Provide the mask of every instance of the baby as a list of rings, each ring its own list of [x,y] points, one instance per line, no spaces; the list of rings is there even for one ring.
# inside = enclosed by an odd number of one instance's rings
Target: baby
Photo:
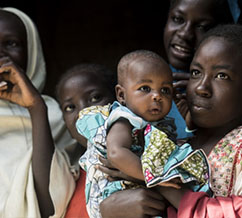
[[[99,205],[102,200],[114,192],[120,190],[127,188],[136,188],[138,186],[126,181],[121,181],[109,182],[104,174],[96,169],[95,165],[99,164],[98,157],[106,155],[111,164],[122,172],[138,180],[145,181],[148,187],[152,187],[158,184],[178,188],[180,187],[176,180],[183,183],[195,181],[191,188],[196,191],[203,187],[206,192],[209,188],[207,184],[208,166],[202,151],[198,150],[194,152],[188,143],[178,148],[174,142],[176,137],[174,122],[172,118],[166,117],[171,107],[173,90],[172,85],[172,75],[168,64],[158,55],[153,52],[144,50],[138,50],[125,55],[120,61],[118,65],[118,83],[116,86],[116,94],[117,100],[111,105],[90,107],[80,111],[76,125],[78,132],[88,140],[88,145],[87,150],[80,160],[80,164],[87,172],[86,189],[87,205],[87,209],[91,217],[100,217],[99,212]]]

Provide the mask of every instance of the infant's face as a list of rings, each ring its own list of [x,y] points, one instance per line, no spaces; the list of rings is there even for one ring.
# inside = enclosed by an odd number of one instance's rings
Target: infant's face
[[[72,137],[79,141],[80,136],[77,131],[75,125],[77,119],[79,111],[87,107],[95,105],[104,105],[112,102],[113,100],[112,96],[109,92],[109,90],[101,84],[98,83],[98,79],[93,77],[89,75],[89,76],[81,74],[82,75],[75,75],[65,81],[60,89],[59,96],[59,100],[64,119],[68,129]]]
[[[141,59],[137,60],[130,64],[124,84],[125,94],[124,92],[125,103],[128,108],[136,114],[141,117],[147,121],[157,121],[161,119],[166,115],[167,115],[171,107],[172,99],[172,94],[173,90],[172,85],[172,75],[169,66],[165,63],[159,61]]]

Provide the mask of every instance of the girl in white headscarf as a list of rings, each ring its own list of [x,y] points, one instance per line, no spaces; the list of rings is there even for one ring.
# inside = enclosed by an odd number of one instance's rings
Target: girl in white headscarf
[[[41,46],[36,27],[28,16],[19,10],[12,8],[1,8],[0,13],[0,124],[0,217],[6,218],[11,217],[29,217],[33,218],[42,217],[63,217],[67,206],[75,188],[75,183],[73,175],[70,171],[69,162],[64,154],[64,148],[74,143],[65,128],[61,112],[55,100],[50,97],[40,95],[44,85],[46,73],[44,60]]]

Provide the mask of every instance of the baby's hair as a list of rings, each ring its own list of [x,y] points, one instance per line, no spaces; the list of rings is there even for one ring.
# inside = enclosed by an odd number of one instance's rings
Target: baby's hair
[[[211,37],[220,37],[227,41],[232,43],[233,44],[238,48],[238,51],[241,55],[242,53],[242,25],[238,24],[226,24],[224,25],[219,25],[214,28],[210,29],[204,36],[200,43],[200,44],[204,41]]]
[[[217,24],[224,24],[233,23],[233,18],[229,8],[228,1],[229,0],[210,0],[214,5],[214,10],[213,10],[215,18]],[[174,7],[178,1],[183,1],[181,0],[170,0],[170,2],[169,11],[174,8]]]
[[[102,65],[98,64],[90,63],[81,63],[83,64],[78,64],[68,69],[60,78],[56,86],[56,90],[55,93],[57,100],[59,99],[59,95],[60,89],[64,82],[71,77],[76,75],[84,73],[91,74],[95,75],[97,80],[100,82],[98,83],[104,84],[102,85],[108,89],[106,90],[110,90],[111,95],[115,96],[116,75],[116,74],[106,67]]]
[[[118,70],[117,68],[118,74],[118,83],[122,85],[123,81],[124,81],[125,75],[128,71],[128,68],[131,63],[136,59],[141,58],[151,59],[156,60],[160,62],[166,63],[162,57],[156,53],[148,50],[137,50],[132,52],[131,52],[123,56],[120,60],[118,64]]]

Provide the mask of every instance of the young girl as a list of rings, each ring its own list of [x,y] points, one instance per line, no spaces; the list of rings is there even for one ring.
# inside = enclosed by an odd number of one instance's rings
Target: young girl
[[[52,215],[56,217],[63,217],[67,206],[75,187],[74,179],[69,169],[68,163],[58,148],[63,148],[74,143],[67,131],[62,120],[62,114],[55,100],[50,97],[38,94],[43,89],[46,73],[44,60],[38,33],[36,27],[28,16],[19,10],[12,8],[0,9],[0,86],[0,129],[1,133],[0,148],[1,157],[0,160],[0,173],[1,177],[0,186],[0,193],[1,197],[0,206],[0,211],[1,217],[48,217]],[[56,142],[56,148],[52,145]]]
[[[171,139],[175,140],[173,119],[164,116],[170,111],[172,96],[172,76],[169,67],[160,56],[150,51],[140,50],[125,55],[120,61],[118,65],[118,85],[116,85],[116,95],[119,102],[114,102],[112,106],[108,105],[104,107],[91,107],[80,111],[76,125],[79,133],[88,139],[89,145],[86,153],[80,160],[80,164],[87,172],[87,181],[86,185],[87,199],[87,209],[91,217],[98,217],[99,203],[105,198],[115,191],[138,186],[122,181],[109,183],[101,172],[95,170],[95,166],[98,162],[98,155],[105,155],[107,146],[107,156],[113,165],[127,175],[143,181],[144,177],[148,187],[152,187],[158,184],[179,188],[179,185],[171,182],[166,182],[178,177],[184,183],[196,181],[192,190],[198,190],[203,187],[206,191],[209,191],[206,180],[208,171],[207,164],[201,151],[193,152],[188,144],[181,147],[176,146]],[[140,159],[144,146],[145,150],[142,156],[143,173],[142,170]]]
[[[207,31],[218,24],[234,22],[233,21],[228,5],[227,0],[170,0],[170,7],[166,24],[163,35],[164,43],[164,47],[166,52],[167,60],[173,73],[173,82],[175,94],[173,95],[177,98],[173,99],[177,105],[173,105],[172,109],[169,115],[175,118],[176,126],[178,127],[177,131],[184,135],[183,131],[185,124],[184,120],[177,111],[177,107],[184,118],[187,112],[187,105],[184,99],[186,87],[190,76],[189,71],[190,64],[196,48],[202,37]],[[191,136],[191,134],[187,134],[187,136]]]
[[[242,55],[241,51],[242,47],[242,26],[236,25],[223,25],[211,30],[202,41],[196,52],[190,67],[191,77],[187,89],[187,96],[192,119],[197,128],[194,138],[190,141],[194,148],[202,148],[208,156],[208,160],[211,167],[211,187],[215,196],[211,198],[204,193],[193,193],[183,188],[179,190],[169,189],[161,189],[162,194],[174,207],[178,209],[178,217],[219,217],[242,217],[242,187],[241,183],[242,169],[242,109],[242,96],[241,92],[242,80],[242,72],[241,67]],[[175,215],[170,214],[171,218]]]
[[[101,65],[88,63],[90,64],[82,64],[76,65],[67,70],[60,79],[56,88],[56,96],[63,114],[63,117],[67,127],[72,137],[78,141],[80,145],[68,149],[67,152],[74,162],[78,161],[81,156],[86,151],[86,140],[78,134],[75,125],[80,110],[93,105],[105,105],[112,102],[115,98],[114,93],[115,75],[105,67]],[[81,170],[75,191],[66,212],[65,218],[79,217],[88,218],[86,210],[85,193],[84,195],[85,185],[85,171]]]

